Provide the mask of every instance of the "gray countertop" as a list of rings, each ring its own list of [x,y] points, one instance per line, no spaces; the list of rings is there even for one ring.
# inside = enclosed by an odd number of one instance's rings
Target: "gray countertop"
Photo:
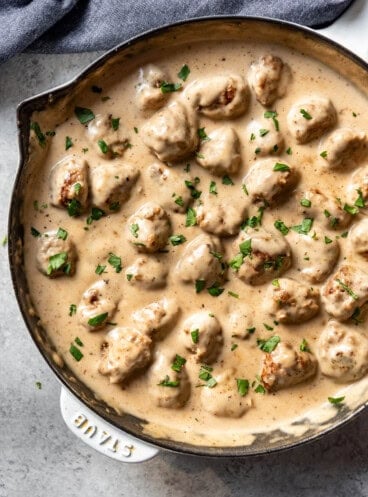
[[[217,497],[244,496],[275,497],[288,495],[317,497],[321,496],[348,497],[368,496],[368,418],[363,415],[343,428],[319,441],[290,451],[251,459],[203,459],[163,452],[147,463],[128,465],[111,460],[85,445],[70,432],[64,424],[59,409],[60,386],[29,337],[21,318],[11,286],[6,247],[0,247],[0,323],[1,335],[0,380],[0,497],[28,496],[39,497],[54,495],[60,497],[112,495],[133,497],[147,495],[151,497],[176,496]],[[8,209],[12,186],[18,163],[15,108],[21,100],[69,79],[96,57],[95,53],[76,55],[20,55],[0,67],[0,239],[6,234]],[[42,382],[42,390],[36,388],[36,381]]]

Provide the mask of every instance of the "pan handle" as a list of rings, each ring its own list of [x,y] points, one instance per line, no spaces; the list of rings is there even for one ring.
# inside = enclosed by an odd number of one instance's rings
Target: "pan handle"
[[[60,398],[60,404],[62,416],[69,429],[79,438],[85,443],[99,452],[109,457],[123,462],[132,463],[142,462],[150,459],[157,455],[160,450],[129,435],[113,426],[95,414],[83,404],[71,393],[62,386]]]
[[[349,49],[365,60],[368,61],[368,44],[365,42],[366,38],[366,32],[368,24],[368,2],[365,0],[355,0],[353,3],[341,17],[331,25],[326,28],[317,31],[321,33]]]

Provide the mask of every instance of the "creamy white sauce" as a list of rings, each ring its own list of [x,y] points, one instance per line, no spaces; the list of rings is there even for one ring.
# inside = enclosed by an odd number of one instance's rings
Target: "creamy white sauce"
[[[138,110],[135,99],[140,60],[136,60],[136,69],[121,78],[116,69],[110,75],[102,75],[98,83],[103,89],[102,94],[93,93],[87,88],[73,100],[76,105],[92,109],[95,114],[109,114],[120,119],[120,125],[126,133],[132,146],[125,151],[123,159],[112,159],[132,164],[140,170],[140,175],[129,199],[119,211],[93,222],[86,231],[86,215],[76,218],[70,218],[65,210],[50,206],[49,174],[52,167],[66,155],[83,157],[92,169],[106,162],[88,140],[85,129],[71,112],[55,128],[56,135],[48,139],[49,147],[43,154],[39,153],[37,141],[33,141],[31,158],[37,165],[37,174],[32,175],[27,186],[24,215],[25,233],[25,266],[31,297],[42,323],[63,359],[76,375],[102,399],[121,413],[128,412],[148,421],[145,431],[158,436],[165,436],[195,444],[224,445],[244,445],[253,443],[255,433],[279,428],[287,433],[302,434],[307,430],[306,425],[293,426],[290,421],[306,417],[313,423],[326,422],[335,415],[335,407],[325,403],[328,397],[345,395],[347,403],[359,386],[345,388],[319,373],[310,380],[293,387],[264,395],[256,393],[251,387],[246,399],[253,404],[240,418],[215,417],[203,409],[200,400],[201,387],[197,389],[199,368],[179,337],[182,331],[182,324],[190,314],[204,309],[215,315],[222,325],[224,342],[219,359],[212,365],[215,373],[233,366],[236,378],[245,378],[252,382],[259,373],[264,352],[257,347],[257,339],[276,335],[298,348],[304,337],[313,352],[321,330],[329,318],[323,310],[312,320],[298,325],[275,325],[263,311],[261,304],[270,282],[254,287],[245,284],[229,269],[224,292],[218,297],[212,297],[206,291],[196,294],[194,286],[179,282],[174,268],[187,244],[203,231],[197,226],[185,228],[185,214],[169,212],[173,234],[184,234],[188,242],[177,246],[167,245],[168,253],[155,254],[154,258],[170,269],[166,286],[149,291],[128,283],[124,271],[140,256],[125,238],[126,220],[145,202],[154,200],[160,203],[160,192],[148,178],[147,168],[157,160],[142,142],[140,131],[146,117]],[[337,110],[338,126],[368,130],[367,100],[348,81],[317,61],[282,47],[224,42],[220,45],[209,43],[184,47],[161,60],[160,54],[150,53],[150,62],[157,64],[172,82],[178,81],[177,73],[185,62],[191,71],[184,87],[197,79],[230,73],[239,74],[246,78],[251,63],[266,53],[275,53],[291,68],[292,79],[283,98],[276,101],[271,108],[276,110],[286,149],[291,148],[292,154],[280,153],[274,162],[288,162],[300,172],[301,178],[293,195],[285,202],[265,211],[262,226],[272,229],[275,219],[282,219],[287,226],[300,224],[303,218],[298,205],[302,191],[315,187],[334,196],[344,198],[346,185],[351,175],[351,170],[329,170],[324,167],[318,154],[319,139],[300,146],[287,130],[286,117],[291,106],[297,101],[313,94],[329,97]],[[191,396],[184,407],[177,409],[158,407],[150,400],[147,373],[136,375],[127,385],[109,384],[109,378],[98,373],[101,345],[110,326],[91,332],[77,322],[76,316],[69,316],[69,306],[80,302],[83,292],[100,278],[106,279],[119,307],[111,320],[121,326],[130,325],[132,312],[165,296],[175,297],[180,309],[179,319],[164,339],[155,343],[156,350],[178,353],[187,359],[186,369],[191,383]],[[253,121],[261,121],[266,128],[273,129],[272,119],[263,120],[264,109],[252,95],[248,111],[239,118],[216,121],[200,115],[198,126],[209,134],[221,126],[232,127],[239,136],[242,161],[238,174],[231,175],[234,185],[223,185],[221,179],[198,165],[194,159],[183,161],[174,166],[184,181],[189,175],[183,170],[187,163],[191,163],[190,176],[201,178],[197,188],[207,194],[211,180],[216,182],[219,199],[235,206],[245,198],[241,186],[243,178],[257,158],[249,134]],[[78,257],[76,273],[72,277],[48,278],[36,269],[37,239],[30,235],[31,226],[42,232],[62,227],[67,230],[77,249]],[[232,336],[230,314],[238,311],[245,314],[257,331],[245,341]],[[368,262],[348,250],[348,238],[339,238],[340,251],[339,262],[355,260],[367,271]],[[83,343],[83,359],[77,363],[68,351],[77,336]],[[122,258],[123,271],[118,273],[106,262],[110,252]],[[301,279],[296,257],[284,276]],[[231,256],[231,245],[235,237],[222,239],[227,261]],[[40,113],[33,116],[45,132],[48,128],[48,118]],[[94,274],[97,264],[106,265],[106,273],[100,276]],[[336,231],[324,229],[324,234],[333,239],[345,229]],[[65,152],[65,136],[70,136],[74,145]],[[181,97],[178,91],[168,96],[171,103]],[[358,392],[366,394],[366,378]],[[365,334],[365,323],[356,328]],[[266,331],[264,323],[273,327],[273,331]],[[33,208],[33,201],[38,201],[39,210]],[[238,294],[240,299],[232,297],[228,291]],[[238,346],[234,351],[230,350],[235,342]],[[110,96],[103,102],[101,96]],[[364,215],[359,214],[353,222]],[[322,284],[313,284],[318,289]]]

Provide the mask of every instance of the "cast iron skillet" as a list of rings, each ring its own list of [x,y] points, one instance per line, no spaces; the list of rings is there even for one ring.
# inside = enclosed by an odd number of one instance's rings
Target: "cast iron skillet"
[[[74,93],[92,82],[106,70],[110,70],[118,63],[120,71],[124,71],[124,60],[127,66],[134,56],[153,49],[161,49],[165,54],[165,47],[205,40],[253,40],[280,43],[307,55],[312,56],[330,66],[349,79],[364,91],[368,88],[368,65],[348,50],[311,30],[291,23],[262,18],[234,17],[209,17],[180,22],[147,32],[121,44],[104,55],[88,67],[71,82],[22,102],[19,106],[17,112],[20,154],[20,163],[13,190],[9,219],[9,257],[13,284],[17,300],[26,325],[38,349],[61,382],[90,409],[119,429],[150,443],[166,449],[189,454],[207,456],[247,456],[264,454],[297,446],[316,439],[341,426],[362,412],[368,399],[362,399],[360,404],[352,409],[345,405],[336,410],[336,414],[332,422],[317,425],[310,425],[302,436],[287,434],[279,430],[268,433],[257,434],[252,445],[229,447],[196,446],[166,438],[155,438],[143,432],[145,421],[130,415],[117,415],[114,410],[94,397],[93,392],[84,385],[68,368],[57,361],[54,346],[49,340],[46,332],[39,323],[39,318],[28,310],[32,307],[23,265],[23,237],[22,210],[27,208],[23,203],[23,192],[32,171],[28,161],[30,123],[34,112],[53,108],[64,101],[68,101]]]

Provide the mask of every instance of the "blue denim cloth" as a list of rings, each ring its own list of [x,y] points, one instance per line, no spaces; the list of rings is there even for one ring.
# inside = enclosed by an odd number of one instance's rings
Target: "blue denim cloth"
[[[146,30],[171,22],[195,17],[226,14],[231,15],[251,15],[272,17],[296,22],[304,25],[316,27],[332,23],[354,0],[0,0],[0,63],[15,54],[27,50],[35,52],[55,53],[76,52],[108,49],[125,40]]]

